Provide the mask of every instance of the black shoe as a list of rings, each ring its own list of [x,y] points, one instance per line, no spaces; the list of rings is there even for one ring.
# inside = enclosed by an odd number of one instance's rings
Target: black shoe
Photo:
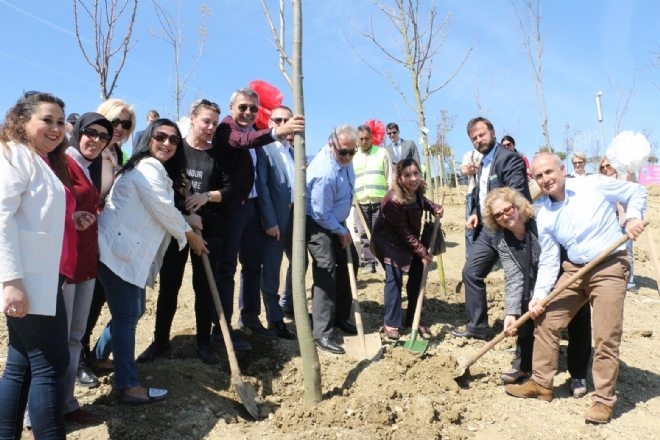
[[[169,352],[171,349],[171,342],[163,343],[154,341],[148,346],[146,350],[139,355],[136,360],[137,363],[145,363],[152,362],[158,358]]]
[[[288,329],[284,321],[280,321],[269,324],[269,328],[272,332],[274,330],[278,338],[280,338],[292,340],[296,338],[296,336],[293,332]]]
[[[456,329],[450,331],[451,334],[456,337],[461,338],[467,338],[483,340],[487,340],[487,336],[484,334],[476,333],[466,329],[465,331],[461,331]]]
[[[79,365],[77,375],[76,377],[78,385],[88,388],[94,388],[100,386],[100,381],[87,365],[81,361]]]
[[[231,338],[233,347],[236,352],[244,352],[252,350],[252,347],[250,343],[235,336],[233,332],[231,332]],[[225,351],[224,340],[221,334],[211,334],[211,344],[215,344]]]
[[[209,345],[202,345],[197,348],[197,355],[200,360],[204,363],[208,365],[214,365],[219,363],[220,361],[219,357],[213,352]]]
[[[335,342],[332,338],[328,337],[321,338],[315,339],[315,343],[317,347],[321,348],[323,350],[336,354],[344,354],[345,352],[343,348]]]
[[[335,327],[341,329],[345,334],[350,335],[352,336],[357,335],[357,329],[350,321],[346,320],[335,320]]]
[[[264,338],[277,339],[277,337],[276,333],[272,331],[267,329],[260,323],[257,323],[259,324],[246,326],[242,327],[245,328],[249,329],[251,333],[255,334]]]

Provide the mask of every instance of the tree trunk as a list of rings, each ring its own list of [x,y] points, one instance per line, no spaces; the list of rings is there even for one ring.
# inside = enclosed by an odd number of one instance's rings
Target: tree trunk
[[[306,158],[304,133],[296,133],[294,140],[295,172],[293,244],[292,251],[292,288],[296,326],[303,367],[304,394],[307,404],[313,404],[322,400],[320,364],[313,338],[310,320],[308,315],[305,283],[306,233],[305,229],[306,215]],[[293,86],[294,114],[304,114],[304,106],[302,62],[302,17],[301,0],[293,0],[292,4],[293,18],[293,63],[292,68]]]

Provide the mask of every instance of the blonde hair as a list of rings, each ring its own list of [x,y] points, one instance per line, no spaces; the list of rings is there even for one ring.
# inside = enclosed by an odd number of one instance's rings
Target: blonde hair
[[[129,138],[135,129],[136,125],[136,115],[131,106],[121,99],[111,98],[100,104],[96,111],[107,118],[111,123],[115,118],[116,120],[124,109],[129,113],[132,124],[130,130],[125,130],[125,134],[121,141],[124,142]]]
[[[500,231],[502,228],[494,218],[492,209],[492,205],[499,200],[511,203],[515,207],[518,209],[521,219],[525,222],[534,217],[534,212],[532,204],[518,191],[509,187],[504,187],[495,189],[489,192],[484,203],[485,209],[483,220],[486,226],[493,231]]]

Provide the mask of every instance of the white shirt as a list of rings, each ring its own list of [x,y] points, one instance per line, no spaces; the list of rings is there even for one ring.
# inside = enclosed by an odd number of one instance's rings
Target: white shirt
[[[485,201],[487,196],[488,188],[488,180],[490,175],[490,171],[493,159],[496,152],[499,147],[499,144],[496,144],[486,156],[482,158],[482,166],[481,173],[479,177],[479,197],[480,211],[482,214],[485,213]]]
[[[481,153],[474,149],[464,154],[461,165],[463,166],[474,165],[478,168],[483,156]],[[468,175],[468,182],[467,193],[470,194],[476,185],[476,175]]]
[[[539,267],[533,298],[538,299],[544,298],[553,289],[559,271],[560,261],[560,245],[566,249],[569,260],[576,264],[586,264],[593,260],[622,235],[620,225],[612,208],[613,203],[619,202],[627,206],[625,218],[633,218],[642,219],[642,214],[646,209],[647,192],[645,188],[638,184],[612,179],[598,175],[592,175],[579,179],[565,179],[565,201],[552,201],[547,195],[541,198],[535,205],[538,209],[537,222],[541,252]],[[617,250],[625,250],[625,244],[620,246]]]
[[[291,203],[295,202],[294,201],[294,175],[295,166],[292,147],[286,142],[276,141],[275,144],[282,159],[285,165],[288,180],[290,185],[291,191]]]

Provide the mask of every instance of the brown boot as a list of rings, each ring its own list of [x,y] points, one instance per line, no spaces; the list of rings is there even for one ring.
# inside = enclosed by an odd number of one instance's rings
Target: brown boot
[[[506,393],[515,397],[526,398],[535,398],[546,401],[551,401],[553,398],[553,391],[540,385],[530,378],[529,380],[521,384],[510,384],[505,386]]]
[[[596,424],[603,424],[608,423],[611,419],[613,412],[613,407],[608,406],[601,402],[594,402],[590,408],[586,411],[585,416],[585,422],[595,423]]]

